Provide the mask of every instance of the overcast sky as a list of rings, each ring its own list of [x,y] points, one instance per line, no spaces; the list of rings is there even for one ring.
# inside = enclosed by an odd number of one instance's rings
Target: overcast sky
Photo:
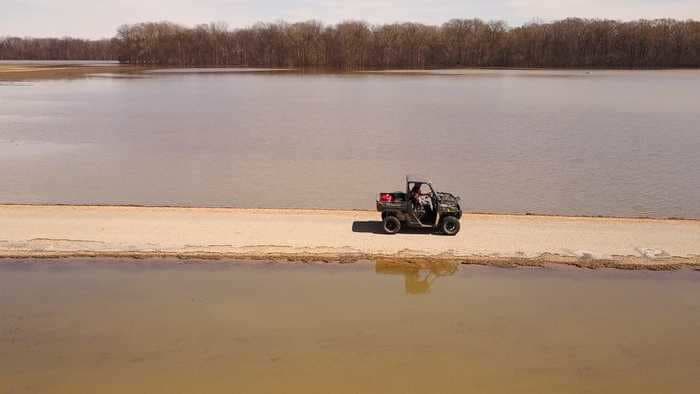
[[[330,0],[0,0],[0,35],[33,36],[72,36],[89,38],[112,37],[120,24],[166,20],[191,25],[216,21],[225,22],[232,27],[244,27],[259,21],[274,21],[282,19],[292,22],[313,19],[328,23],[351,19],[359,19],[374,23],[405,21],[439,24],[453,18],[481,18],[487,20],[498,19],[516,25],[536,19],[545,21],[573,16],[628,20],[646,18],[700,19],[700,0],[401,0],[358,0],[352,1]]]

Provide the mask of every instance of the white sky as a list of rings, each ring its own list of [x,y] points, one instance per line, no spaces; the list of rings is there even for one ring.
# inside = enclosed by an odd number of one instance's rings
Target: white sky
[[[690,19],[700,20],[700,0],[402,0],[357,0],[353,1],[333,0],[0,0],[0,35],[27,36],[70,36],[90,38],[113,37],[119,24],[166,20],[189,25],[212,22],[226,22],[232,27],[245,27],[259,21],[271,22],[283,19],[291,22],[316,19],[328,24],[350,19],[359,19],[374,23],[413,21],[432,24],[440,24],[452,18],[474,18],[504,20],[513,26],[536,19],[545,21],[573,16],[628,20],[644,18],[649,19],[661,18]]]

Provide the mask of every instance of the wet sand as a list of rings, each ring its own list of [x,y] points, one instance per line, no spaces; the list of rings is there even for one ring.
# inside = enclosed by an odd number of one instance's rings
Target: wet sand
[[[416,230],[391,236],[382,234],[378,212],[361,211],[132,207],[94,206],[48,206],[0,205],[0,257],[26,258],[31,257],[159,257],[352,262],[360,260],[445,261],[478,264],[539,266],[548,263],[559,263],[591,268],[606,267],[637,269],[675,269],[685,266],[700,266],[700,221],[570,217],[467,214],[462,219],[462,230],[455,238]]]
[[[50,79],[64,79],[90,77],[124,78],[129,77],[145,77],[151,74],[176,74],[197,73],[201,74],[210,73],[240,73],[281,72],[294,71],[294,69],[284,68],[256,68],[242,67],[220,68],[174,68],[152,67],[132,65],[87,63],[81,64],[62,63],[57,60],[54,64],[46,63],[35,64],[17,63],[8,63],[0,64],[0,81],[16,81]]]
[[[92,75],[108,74],[117,75],[128,75],[142,71],[145,68],[136,66],[126,66],[115,64],[110,65],[88,64],[81,65],[71,64],[62,64],[58,62],[55,64],[0,64],[0,81],[19,81],[28,80],[51,79],[80,78]]]

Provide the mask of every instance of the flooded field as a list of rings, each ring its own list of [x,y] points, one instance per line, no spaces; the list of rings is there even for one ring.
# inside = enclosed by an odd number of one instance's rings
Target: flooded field
[[[468,392],[491,393],[695,393],[700,382],[700,271],[656,272],[589,271],[558,268],[536,269],[510,269],[440,266],[425,271],[370,264],[339,265],[204,263],[179,264],[172,261],[36,261],[0,261],[0,393],[168,393],[191,392],[222,393],[455,393]]]
[[[191,70],[172,70],[166,73],[146,73],[137,78],[99,77],[0,84],[0,203],[80,203],[301,208],[372,208],[377,192],[398,189],[405,172],[432,177],[437,187],[462,195],[466,211],[700,218],[700,184],[699,125],[700,71],[441,71],[425,74],[377,73],[322,74],[289,72],[195,72]]]

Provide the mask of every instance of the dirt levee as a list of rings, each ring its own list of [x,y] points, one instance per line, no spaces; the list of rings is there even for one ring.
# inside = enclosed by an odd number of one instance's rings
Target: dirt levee
[[[260,209],[184,208],[78,206],[42,206],[0,205],[0,257],[72,257],[83,256],[217,258],[278,259],[313,261],[353,261],[361,259],[422,260],[453,260],[470,263],[521,265],[538,265],[550,262],[590,267],[644,268],[667,269],[700,264],[700,221],[467,214],[462,219],[462,230],[457,236],[451,237],[423,232],[413,232],[390,235],[383,234],[377,212],[361,211],[286,210]]]

